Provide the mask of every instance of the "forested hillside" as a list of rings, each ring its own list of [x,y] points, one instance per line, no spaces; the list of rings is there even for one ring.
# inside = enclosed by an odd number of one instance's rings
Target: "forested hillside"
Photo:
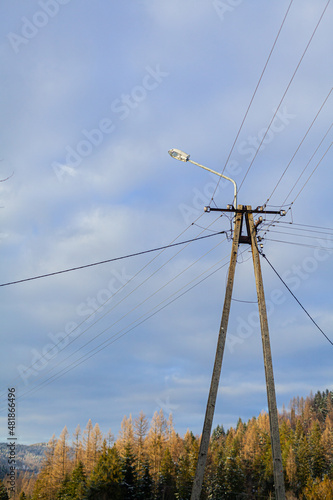
[[[90,422],[82,433],[78,426],[71,441],[66,426],[57,440],[53,435],[49,442],[41,470],[37,476],[27,472],[19,478],[19,499],[44,500],[113,500],[130,499],[134,500],[189,499],[199,446],[199,439],[189,429],[182,438],[175,432],[171,414],[167,419],[161,411],[155,413],[150,424],[143,413],[133,419],[129,416],[123,419],[119,435],[115,442],[112,435],[103,436],[98,425]],[[285,408],[279,416],[282,453],[288,499],[317,499],[333,500],[333,392],[326,391],[306,398],[293,398],[287,411]],[[236,427],[225,431],[222,424],[217,426],[212,435],[202,498],[207,500],[230,499],[263,499],[274,498],[273,476],[268,414],[262,413],[246,422],[239,421]]]

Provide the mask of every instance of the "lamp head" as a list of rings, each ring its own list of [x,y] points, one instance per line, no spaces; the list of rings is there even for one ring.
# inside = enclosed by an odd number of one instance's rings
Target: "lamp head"
[[[190,156],[190,155],[178,149],[171,149],[167,152],[171,155],[170,156],[176,159],[181,161],[186,162],[189,160]]]

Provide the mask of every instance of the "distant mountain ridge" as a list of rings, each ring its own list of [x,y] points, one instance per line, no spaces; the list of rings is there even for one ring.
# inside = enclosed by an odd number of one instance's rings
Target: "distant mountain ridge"
[[[44,453],[47,448],[47,443],[38,443],[30,445],[25,445],[17,443],[15,448],[16,456],[16,471],[27,471],[37,473],[40,471],[42,461],[44,457]],[[8,448],[7,443],[0,443],[0,479],[3,479],[8,471]]]

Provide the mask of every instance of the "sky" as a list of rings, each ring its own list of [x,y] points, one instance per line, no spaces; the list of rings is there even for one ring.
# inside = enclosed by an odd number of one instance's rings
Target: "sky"
[[[57,275],[0,287],[1,327],[0,442],[8,438],[7,400],[8,388],[16,390],[16,437],[22,445],[47,441],[66,426],[71,435],[79,424],[83,430],[90,419],[117,437],[123,417],[144,412],[150,422],[154,412],[172,413],[175,429],[181,436],[188,430],[201,434],[224,298],[231,247],[232,215],[202,210],[206,206],[224,208],[234,200],[231,183],[188,162],[178,162],[167,154],[172,147],[186,151],[191,159],[236,180],[239,204],[287,212],[285,217],[266,214],[258,232],[263,253],[323,332],[311,321],[263,257],[261,261],[268,315],[278,409],[287,408],[291,398],[333,388],[332,346],[322,332],[333,341],[331,284],[333,271],[332,174],[332,50],[333,5],[325,0],[251,0],[142,0],[117,2],[74,0],[2,2],[0,21],[1,92],[0,179],[1,284],[134,254],[139,255]],[[213,426],[228,428],[268,409],[256,293],[250,247],[242,243],[239,250],[227,338]],[[211,237],[149,253],[142,252],[204,236]]]

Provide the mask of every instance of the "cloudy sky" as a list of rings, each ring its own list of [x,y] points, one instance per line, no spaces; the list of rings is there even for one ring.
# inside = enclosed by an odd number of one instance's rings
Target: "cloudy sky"
[[[215,212],[203,213],[204,205],[224,207],[233,200],[233,187],[227,180],[217,186],[218,177],[188,163],[177,162],[168,155],[169,148],[181,148],[195,161],[234,178],[239,187],[238,202],[256,207],[267,202],[271,210],[287,209],[286,218],[267,217],[260,228],[264,253],[326,335],[333,341],[331,280],[333,268],[332,175],[332,43],[333,6],[326,0],[254,0],[137,0],[118,2],[75,0],[27,0],[2,3],[0,20],[1,94],[0,178],[1,200],[1,284],[136,253],[208,235],[203,240],[63,274],[0,287],[1,318],[1,441],[7,439],[7,387],[15,388],[17,397],[17,432],[20,443],[44,442],[67,426],[71,434],[79,423],[83,429],[90,418],[106,432],[118,433],[123,416],[143,411],[150,420],[156,410],[173,413],[175,428],[181,435],[188,429],[201,434],[223,302],[231,246],[229,217]],[[287,406],[291,398],[333,387],[332,346],[305,314],[264,259],[262,265],[268,311],[278,407]],[[244,421],[268,407],[250,247],[241,244],[214,424],[235,425],[240,416]]]

